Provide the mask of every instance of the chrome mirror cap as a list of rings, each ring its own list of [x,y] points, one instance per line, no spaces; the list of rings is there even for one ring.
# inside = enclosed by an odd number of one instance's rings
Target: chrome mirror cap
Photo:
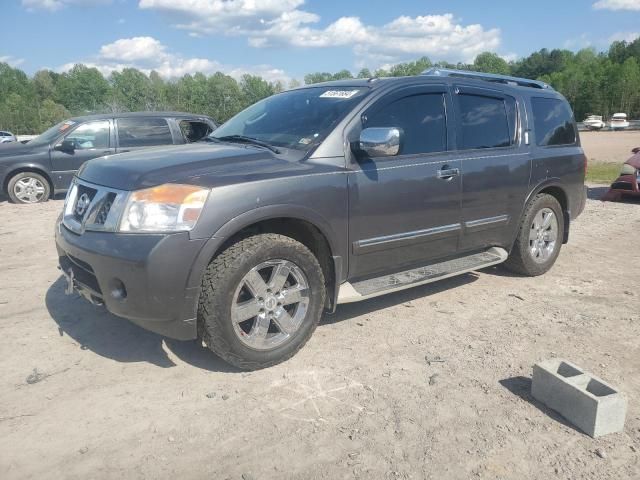
[[[359,149],[371,157],[382,157],[398,155],[400,151],[401,137],[401,132],[399,128],[391,127],[374,127],[365,129],[360,133]]]

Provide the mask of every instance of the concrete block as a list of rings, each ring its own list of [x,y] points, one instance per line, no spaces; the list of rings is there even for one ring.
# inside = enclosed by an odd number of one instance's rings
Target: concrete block
[[[615,388],[598,378],[585,372],[579,367],[564,359],[552,359],[533,365],[532,393],[533,397],[558,413],[575,426],[592,437],[597,437],[607,434],[622,431],[624,424],[627,406],[627,401]]]

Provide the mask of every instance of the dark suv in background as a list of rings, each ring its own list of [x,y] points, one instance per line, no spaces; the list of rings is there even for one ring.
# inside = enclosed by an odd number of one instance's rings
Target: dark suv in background
[[[362,300],[498,264],[522,275],[539,276],[551,268],[568,238],[571,223],[583,210],[586,197],[584,183],[586,160],[569,103],[545,83],[518,78],[434,69],[416,77],[341,81],[305,87],[272,96],[239,113],[198,144],[101,158],[86,163],[73,182],[55,230],[59,261],[70,291],[76,290],[89,300],[150,330],[179,339],[200,339],[222,358],[243,369],[261,368],[291,357],[310,338],[324,310],[334,311],[337,304]]]
[[[152,112],[95,115],[71,118],[56,125],[26,144],[17,143],[0,145],[0,183],[3,192],[15,203],[36,203],[48,200],[52,194],[66,191],[77,170],[88,160],[102,156],[160,146],[184,144],[200,140],[210,134],[217,127],[210,117],[185,113]]]

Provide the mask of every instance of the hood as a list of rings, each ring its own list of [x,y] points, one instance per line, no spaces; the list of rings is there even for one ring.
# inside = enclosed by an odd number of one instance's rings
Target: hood
[[[86,162],[78,173],[79,177],[88,182],[122,190],[134,190],[156,186],[165,183],[180,183],[198,185],[210,188],[227,184],[259,180],[301,173],[314,167],[303,162],[280,159],[268,150],[247,145],[222,144],[202,142],[194,144],[156,148],[102,157]]]
[[[22,155],[32,154],[35,150],[39,150],[38,146],[35,146],[27,144],[23,144],[19,142],[0,143],[0,161],[6,157],[14,157]],[[48,146],[45,147],[48,149]]]

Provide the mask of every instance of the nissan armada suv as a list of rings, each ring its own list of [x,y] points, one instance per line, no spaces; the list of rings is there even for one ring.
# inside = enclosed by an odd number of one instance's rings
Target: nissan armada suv
[[[178,339],[199,339],[229,363],[247,370],[273,365],[293,356],[311,336],[324,311],[333,311],[338,304],[358,301],[501,263],[519,275],[538,276],[551,269],[568,237],[571,222],[583,211],[585,163],[573,115],[567,101],[545,83],[510,77],[435,69],[415,77],[339,81],[299,88],[267,98],[239,113],[199,143],[98,158],[85,164],[74,178],[55,232],[60,264],[71,291],[149,330]]]

